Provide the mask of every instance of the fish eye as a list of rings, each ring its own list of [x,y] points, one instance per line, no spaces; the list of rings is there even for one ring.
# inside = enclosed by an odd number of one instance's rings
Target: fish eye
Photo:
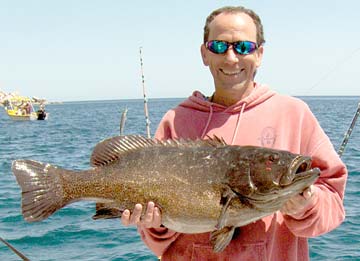
[[[270,154],[268,158],[269,161],[274,162],[278,160],[279,160],[279,155],[275,154]]]

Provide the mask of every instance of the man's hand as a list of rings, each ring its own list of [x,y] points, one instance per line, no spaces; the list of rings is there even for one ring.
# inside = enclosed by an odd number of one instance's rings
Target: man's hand
[[[305,189],[302,193],[291,198],[286,202],[280,211],[284,214],[287,215],[295,215],[302,211],[305,208],[314,202],[316,196],[314,187],[312,184],[311,186]]]
[[[127,208],[123,213],[121,219],[121,221],[124,226],[135,225],[142,225],[146,227],[147,228],[159,228],[161,225],[161,216],[159,208],[154,206],[156,205],[152,202],[149,202],[147,206],[145,214],[143,218],[141,218],[141,215],[143,206],[140,204],[136,204],[131,215],[130,212]]]

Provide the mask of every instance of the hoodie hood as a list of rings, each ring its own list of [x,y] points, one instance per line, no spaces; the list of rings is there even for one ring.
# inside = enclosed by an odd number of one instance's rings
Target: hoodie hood
[[[275,92],[270,90],[268,86],[262,85],[256,83],[254,88],[252,92],[247,96],[236,103],[228,107],[218,104],[212,102],[207,99],[205,95],[198,91],[194,91],[192,95],[187,99],[180,104],[182,107],[194,109],[199,111],[208,112],[212,111],[213,112],[218,112],[237,113],[244,109],[244,104],[247,110],[248,109],[261,103],[273,96]]]
[[[233,131],[232,139],[230,144],[234,144],[240,125],[242,117],[244,111],[253,107],[265,101],[271,97],[276,93],[272,91],[265,85],[255,84],[253,91],[247,96],[236,103],[228,107],[209,101],[200,91],[196,91],[186,100],[178,106],[182,107],[203,112],[209,112],[206,123],[201,133],[201,138],[204,138],[207,133],[208,129],[214,113],[219,112],[227,113],[232,114],[238,114],[236,125]]]

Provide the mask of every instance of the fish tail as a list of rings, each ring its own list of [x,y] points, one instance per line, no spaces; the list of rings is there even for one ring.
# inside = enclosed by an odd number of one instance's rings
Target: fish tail
[[[31,160],[15,160],[12,164],[12,170],[22,191],[22,213],[25,220],[31,222],[40,221],[50,216],[56,211],[67,204],[63,201],[63,191],[60,171],[57,167]]]

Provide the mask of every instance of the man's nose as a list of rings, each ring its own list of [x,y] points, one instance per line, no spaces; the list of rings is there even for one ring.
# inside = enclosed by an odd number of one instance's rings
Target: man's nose
[[[226,53],[225,52],[225,56],[226,60],[227,60],[231,62],[237,62],[239,61],[238,56],[233,47],[234,46],[230,46]]]

